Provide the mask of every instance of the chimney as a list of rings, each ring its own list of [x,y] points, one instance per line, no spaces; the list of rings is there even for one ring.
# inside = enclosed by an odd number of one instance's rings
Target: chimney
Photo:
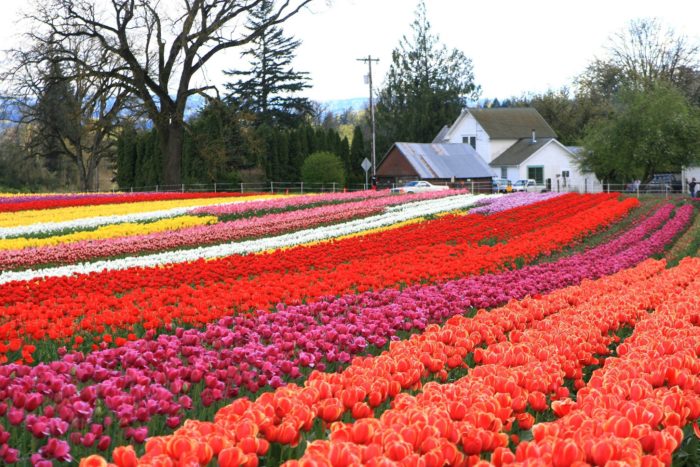
[[[536,139],[536,133],[535,129],[532,129],[531,145],[537,142]]]

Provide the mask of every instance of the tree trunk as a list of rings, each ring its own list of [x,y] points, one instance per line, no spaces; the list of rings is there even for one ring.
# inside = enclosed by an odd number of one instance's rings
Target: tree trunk
[[[94,157],[90,157],[87,162],[87,176],[86,185],[84,188],[85,191],[99,191],[99,184],[97,171],[97,167],[98,163],[96,162]]]
[[[181,166],[184,137],[184,123],[174,120],[165,126],[164,132],[159,127],[160,139],[160,145],[163,157],[163,185],[176,185],[181,184]]]

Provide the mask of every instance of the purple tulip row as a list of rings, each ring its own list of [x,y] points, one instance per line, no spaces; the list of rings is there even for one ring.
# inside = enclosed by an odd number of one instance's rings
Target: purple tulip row
[[[113,422],[122,427],[127,440],[142,442],[148,434],[146,424],[154,415],[163,415],[169,427],[178,426],[182,415],[195,405],[190,395],[205,407],[218,400],[235,397],[241,388],[255,393],[260,388],[281,386],[287,380],[300,378],[308,368],[329,369],[328,365],[345,364],[370,346],[381,347],[402,332],[417,331],[474,307],[489,307],[530,295],[539,294],[628,268],[658,252],[687,225],[692,215],[692,206],[684,206],[669,220],[673,206],[665,205],[634,228],[603,245],[557,261],[496,274],[483,275],[429,286],[414,286],[401,291],[392,289],[326,299],[312,304],[286,307],[280,304],[276,313],[263,312],[227,317],[201,331],[177,329],[169,335],[149,331],[145,337],[118,348],[95,351],[86,355],[76,352],[65,354],[61,360],[34,366],[11,364],[0,366],[0,413],[11,426],[23,426],[31,437],[48,440],[36,460],[70,456],[64,449],[66,440],[76,445],[106,449],[111,442],[106,430]],[[17,456],[10,440],[5,443],[6,461]],[[190,391],[195,384],[201,391],[197,395]]]
[[[489,198],[480,202],[478,206],[470,210],[470,213],[474,213],[489,214],[528,205],[533,203],[547,200],[562,195],[563,193],[550,192],[544,193],[519,192],[495,198]]]

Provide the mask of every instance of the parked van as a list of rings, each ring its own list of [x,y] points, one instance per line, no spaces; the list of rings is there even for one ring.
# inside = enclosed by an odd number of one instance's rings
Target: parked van
[[[536,180],[532,179],[523,179],[516,181],[513,185],[513,192],[533,192],[537,191],[537,185]]]

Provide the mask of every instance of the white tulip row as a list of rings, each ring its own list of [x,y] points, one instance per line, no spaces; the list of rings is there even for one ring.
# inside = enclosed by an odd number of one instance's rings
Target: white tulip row
[[[278,236],[225,244],[139,256],[39,269],[30,269],[22,271],[6,271],[0,274],[0,283],[46,277],[93,273],[105,270],[120,270],[138,267],[151,267],[191,261],[206,258],[217,258],[237,254],[245,254],[286,247],[338,237],[371,229],[389,226],[401,222],[416,218],[469,207],[486,197],[485,195],[460,195],[449,197],[396,206],[384,213],[369,217],[334,225],[298,231]]]

